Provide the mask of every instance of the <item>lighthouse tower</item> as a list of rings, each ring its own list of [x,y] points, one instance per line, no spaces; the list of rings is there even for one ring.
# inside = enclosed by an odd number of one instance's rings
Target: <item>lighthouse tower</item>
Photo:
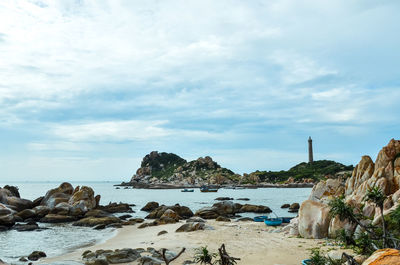
[[[309,159],[309,163],[312,163],[313,161],[313,151],[312,142],[311,135],[308,140],[308,151]]]

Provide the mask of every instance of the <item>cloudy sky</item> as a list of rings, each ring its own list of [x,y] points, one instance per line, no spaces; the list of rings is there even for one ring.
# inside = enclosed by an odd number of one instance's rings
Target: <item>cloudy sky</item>
[[[261,170],[282,170],[307,160],[307,138],[311,135],[314,141],[315,159],[330,159],[347,164],[357,164],[362,154],[369,154],[374,160],[377,152],[393,138],[399,138],[400,96],[400,1],[341,0],[333,1],[309,0],[252,1],[220,0],[182,1],[166,0],[127,1],[108,0],[5,0],[0,2],[0,177],[2,181],[27,180],[128,180],[138,167],[143,156],[153,150],[172,152],[188,159],[209,155],[222,165],[240,173]]]

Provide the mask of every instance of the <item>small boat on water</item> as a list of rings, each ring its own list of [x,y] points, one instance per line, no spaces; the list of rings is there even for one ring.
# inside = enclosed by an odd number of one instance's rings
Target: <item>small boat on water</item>
[[[264,223],[268,226],[278,226],[282,224],[282,218],[268,218],[264,220]]]
[[[267,216],[257,216],[253,218],[254,222],[263,222],[269,217]]]
[[[202,186],[201,188],[200,186],[200,191],[203,192],[217,192],[218,190],[218,188],[216,187],[206,186]]]
[[[285,223],[290,223],[290,221],[295,217],[280,217],[282,218],[282,222]]]
[[[194,189],[190,189],[184,188],[186,189],[181,190],[181,192],[194,192]]]

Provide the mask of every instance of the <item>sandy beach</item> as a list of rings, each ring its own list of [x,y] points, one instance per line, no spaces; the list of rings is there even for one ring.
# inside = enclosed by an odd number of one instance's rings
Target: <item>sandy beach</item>
[[[119,229],[117,235],[103,243],[88,247],[78,249],[70,253],[57,257],[44,259],[39,263],[44,264],[58,261],[81,261],[81,256],[84,251],[89,250],[107,249],[136,248],[143,248],[152,247],[158,249],[165,248],[178,253],[182,247],[186,247],[186,252],[171,264],[181,264],[186,260],[192,260],[196,249],[201,246],[208,246],[209,250],[216,252],[222,243],[225,243],[227,250],[230,255],[242,259],[236,264],[255,265],[263,264],[268,265],[296,265],[300,264],[301,260],[309,256],[309,249],[317,246],[321,246],[322,240],[314,240],[292,237],[282,232],[275,232],[276,228],[266,227],[264,223],[248,222],[217,222],[212,220],[206,223],[213,228],[213,230],[208,230],[183,233],[176,233],[175,231],[183,222],[175,224],[164,225],[139,229],[135,226],[127,226]],[[169,233],[163,235],[157,236],[158,232],[165,230]],[[136,262],[126,263],[129,264],[139,264]]]

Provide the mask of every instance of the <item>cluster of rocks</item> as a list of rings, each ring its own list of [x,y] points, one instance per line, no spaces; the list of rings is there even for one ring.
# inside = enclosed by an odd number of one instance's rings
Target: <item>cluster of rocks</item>
[[[284,204],[280,207],[283,209],[288,209],[288,212],[293,213],[297,213],[299,211],[300,205],[299,203],[293,203],[291,204]]]
[[[157,250],[150,247],[146,249],[140,248],[133,249],[131,248],[118,249],[114,250],[103,250],[101,249],[94,252],[90,251],[85,251],[82,255],[82,259],[86,265],[103,265],[125,263],[132,262],[136,261],[138,264],[149,265],[159,265],[164,264],[162,254],[162,250]],[[177,255],[176,253],[167,250],[165,253],[166,259],[171,259]]]
[[[107,225],[119,223],[124,221],[112,215],[113,213],[132,212],[130,205],[121,203],[113,203],[103,206],[99,205],[100,195],[95,196],[93,189],[89,187],[85,186],[75,188],[69,183],[62,183],[59,187],[49,190],[44,196],[32,201],[20,198],[17,187],[6,186],[0,189],[0,232],[11,228],[20,231],[30,231],[39,229],[43,229],[35,222],[48,223],[53,223],[76,222],[75,225],[90,226],[95,226],[100,224]]]
[[[314,186],[309,199],[303,202],[299,210],[299,217],[293,221],[291,225],[293,234],[297,233],[306,238],[316,238],[335,237],[337,233],[340,229],[345,229],[348,234],[357,234],[361,231],[360,227],[346,220],[342,221],[337,217],[332,218],[329,214],[330,207],[328,205],[333,198],[340,196],[344,196],[345,202],[360,210],[363,215],[368,218],[363,221],[377,226],[381,220],[381,212],[373,203],[365,202],[364,198],[369,189],[373,187],[377,187],[382,190],[387,197],[384,203],[384,210],[383,214],[386,215],[393,211],[400,203],[400,141],[392,139],[379,153],[374,163],[369,156],[363,156],[361,160],[354,169],[350,178],[346,179],[329,179],[320,182]]]
[[[189,186],[193,185],[200,186],[206,184],[233,184],[238,182],[241,176],[228,169],[222,167],[208,156],[199,158],[189,162],[174,154],[154,151],[144,157],[142,161],[141,166],[136,172],[132,178],[129,184],[146,187],[145,183],[155,185],[168,183],[170,185],[184,185]]]
[[[271,209],[267,206],[259,205],[245,204],[243,205],[239,203],[235,203],[231,201],[225,200],[227,201],[222,201],[214,204],[210,207],[204,207],[196,211],[195,215],[205,219],[216,219],[220,217],[234,217],[236,214],[249,212],[256,213],[272,213]]]

